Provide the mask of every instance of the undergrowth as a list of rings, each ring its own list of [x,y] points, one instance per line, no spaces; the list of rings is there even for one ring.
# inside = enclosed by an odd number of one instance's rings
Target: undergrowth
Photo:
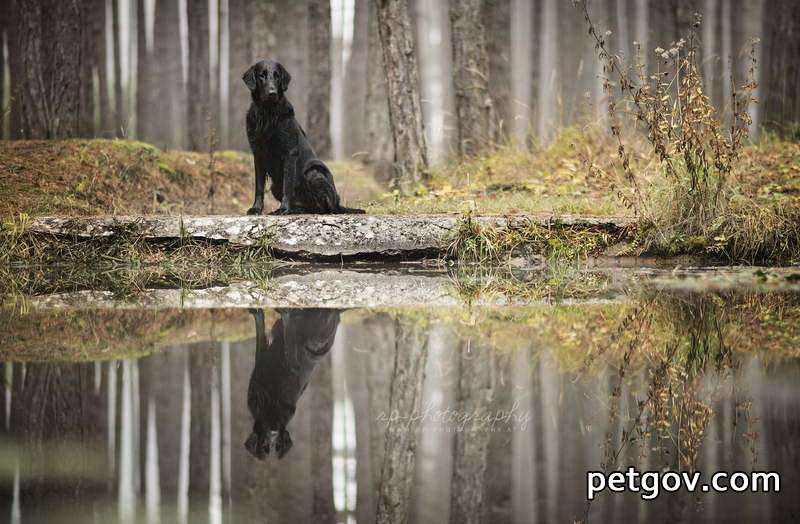
[[[698,13],[687,38],[674,43],[668,49],[656,48],[657,68],[649,73],[638,58],[634,64],[609,51],[606,41],[607,33],[601,33],[590,17],[586,0],[573,0],[583,13],[604,70],[604,85],[608,98],[608,120],[611,132],[618,142],[618,168],[622,173],[625,187],[615,187],[619,196],[641,223],[639,242],[645,251],[653,253],[703,253],[738,262],[795,262],[800,260],[800,211],[798,207],[758,201],[742,191],[742,181],[735,176],[735,167],[740,161],[752,121],[747,109],[754,101],[756,63],[755,40],[751,45],[749,74],[741,86],[731,79],[729,126],[724,126],[719,113],[703,90],[699,64],[699,45],[695,34],[702,20]],[[642,128],[660,167],[654,177],[647,178],[636,170],[621,132],[626,116],[620,114],[622,105],[629,107],[633,121]]]
[[[145,238],[135,228],[119,226],[108,236],[85,238],[68,235],[53,235],[29,230],[29,220],[24,214],[17,219],[0,223],[0,292],[32,294],[91,288],[109,289],[123,295],[151,287],[177,287],[194,288],[227,283],[237,280],[250,280],[267,284],[271,273],[279,264],[271,254],[269,238],[265,237],[252,246],[235,246],[228,243],[191,238],[182,233],[180,238],[172,240],[156,240]]]

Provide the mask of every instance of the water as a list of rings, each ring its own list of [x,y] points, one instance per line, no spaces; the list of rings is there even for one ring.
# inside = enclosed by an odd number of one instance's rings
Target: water
[[[800,477],[800,292],[786,272],[666,272],[641,269],[605,271],[589,290],[574,291],[570,301],[544,296],[520,306],[500,295],[464,303],[464,289],[417,304],[392,305],[410,289],[382,292],[383,303],[357,308],[255,308],[238,293],[238,304],[221,292],[192,301],[193,291],[183,291],[184,307],[160,308],[135,296],[61,295],[16,298],[0,311],[0,358],[5,361],[0,444],[0,512],[10,522],[363,522],[408,520],[412,522],[737,521],[797,520],[800,510],[795,490]],[[674,493],[643,501],[639,494],[603,492],[587,504],[587,470],[624,470],[630,465],[641,471],[777,471],[781,476],[781,493]],[[325,278],[307,302],[347,304],[347,279],[366,279],[368,275],[342,273],[338,279]],[[295,301],[281,289],[307,289],[285,276],[264,293]],[[339,296],[324,287],[342,285]],[[436,272],[422,272],[439,285]]]

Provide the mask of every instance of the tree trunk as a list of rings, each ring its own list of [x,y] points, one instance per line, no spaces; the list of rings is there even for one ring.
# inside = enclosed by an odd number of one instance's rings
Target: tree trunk
[[[414,325],[406,325],[396,320],[396,342],[394,350],[394,366],[390,386],[388,410],[384,412],[388,421],[384,444],[384,452],[378,493],[377,522],[403,524],[409,521],[411,492],[414,474],[422,392],[425,366],[427,359],[427,328],[421,323]]]
[[[387,81],[387,91],[389,102],[389,111],[394,147],[394,163],[393,184],[406,191],[411,184],[421,181],[423,171],[427,168],[427,153],[423,127],[417,65],[416,61],[413,35],[407,3],[402,0],[375,0],[377,7],[377,18],[383,56],[384,69]]]
[[[457,122],[457,148],[460,156],[475,156],[491,144],[492,104],[489,88],[489,63],[486,51],[485,32],[481,18],[480,0],[450,0],[450,15],[453,58],[453,76],[455,91]]]
[[[311,68],[311,81],[308,96],[308,133],[309,139],[316,153],[322,157],[329,157],[332,152],[330,125],[331,81],[331,19],[330,0],[311,0],[308,5],[309,9],[309,53]]]
[[[800,120],[800,44],[800,3],[794,0],[769,0],[765,6],[763,64],[761,96],[762,120],[765,126],[796,138],[800,133],[800,128],[796,125]]]
[[[187,88],[187,109],[188,145],[189,149],[197,151],[207,149],[208,139],[208,121],[211,108],[209,38],[209,21],[208,0],[188,0],[187,5],[188,31],[188,59],[190,66],[191,81]]]
[[[105,50],[105,4],[104,0],[87,0],[81,3],[82,16],[84,21],[81,38],[82,51],[82,62],[80,82],[80,106],[79,135],[85,137],[95,136],[99,130],[99,123],[95,119],[100,116],[100,107],[95,107],[96,92],[99,103],[99,91],[102,86],[100,79],[100,70],[104,68]]]
[[[5,50],[8,39],[7,33],[8,19],[11,12],[10,2],[6,0],[0,1],[0,8],[5,14],[0,20],[0,139],[8,139],[8,125],[10,113],[10,107],[8,94],[6,91],[6,69]]]
[[[167,126],[169,120],[166,114],[162,115],[154,110],[157,100],[156,87],[157,81],[155,69],[155,62],[154,47],[148,46],[146,32],[145,0],[137,0],[137,39],[136,106],[137,138],[147,142],[156,142],[156,129]],[[163,146],[163,143],[155,143],[159,146]],[[163,57],[158,57],[159,62]]]
[[[510,114],[511,92],[511,0],[484,0],[483,5],[482,19],[486,21],[486,48],[489,64],[489,78],[491,82],[492,101],[494,112],[492,124],[497,135],[492,138],[503,139],[508,137],[511,130]]]
[[[32,138],[56,138],[76,136],[79,130],[81,57],[81,10],[77,0],[18,0],[18,37],[20,41],[23,74],[22,79],[22,102],[25,136]]]
[[[117,0],[111,0],[112,10],[112,39],[114,43],[114,113],[114,135],[119,136],[123,136],[123,130],[127,121],[127,116],[125,110],[126,105],[123,99],[123,95],[121,73],[121,59],[122,53],[121,48],[120,25],[120,7]]]
[[[366,129],[366,147],[367,151],[366,160],[374,166],[377,174],[388,176],[388,166],[394,158],[394,152],[389,114],[389,107],[385,72],[384,71],[380,37],[378,28],[377,9],[374,1],[368,0],[369,4],[368,23],[367,78],[367,91],[365,113],[363,125]]]
[[[245,129],[245,117],[251,100],[249,91],[243,82],[242,77],[246,70],[255,62],[254,45],[250,25],[254,19],[253,14],[254,9],[253,0],[229,0],[230,16],[230,46],[232,51],[229,66],[230,99],[229,104],[229,128],[228,143],[231,148],[241,150],[249,150]]]
[[[185,90],[181,62],[178,3],[169,1],[157,1],[155,11],[154,34],[154,53],[155,59],[154,70],[157,80],[154,86],[153,114],[158,116],[160,124],[153,128],[153,139],[158,145],[179,148],[183,147],[185,132],[182,124],[185,120]]]
[[[332,460],[333,454],[332,432],[333,422],[333,393],[331,359],[329,355],[319,361],[312,377],[313,381],[310,398],[310,407],[312,411],[312,422],[314,429],[313,439],[312,464],[313,477],[312,512],[316,522],[327,524],[336,522],[336,509],[334,505]]]
[[[468,422],[455,436],[455,447],[452,480],[452,488],[450,523],[479,523],[483,521],[484,495],[486,491],[485,476],[487,465],[489,443],[492,433],[491,423],[479,419]],[[459,354],[456,413],[489,414],[492,403],[495,366],[493,351],[489,347],[477,351],[462,343]]]
[[[348,158],[366,148],[366,126],[361,123],[366,108],[368,63],[368,40],[370,0],[355,0],[354,29],[350,55],[345,74],[345,91],[344,152]]]

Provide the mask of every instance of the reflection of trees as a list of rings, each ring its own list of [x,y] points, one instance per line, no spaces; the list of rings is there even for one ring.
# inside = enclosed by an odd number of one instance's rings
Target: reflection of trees
[[[403,523],[408,521],[410,504],[411,487],[414,475],[416,445],[419,420],[414,417],[420,410],[425,363],[427,358],[427,329],[419,323],[409,324],[396,320],[396,339],[393,370],[389,389],[388,420],[385,436],[385,447],[380,477],[380,485],[377,509],[377,521],[383,523]]]

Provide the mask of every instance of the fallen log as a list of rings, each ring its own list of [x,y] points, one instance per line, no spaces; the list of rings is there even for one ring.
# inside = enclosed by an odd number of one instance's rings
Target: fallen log
[[[153,241],[186,239],[224,242],[237,246],[250,246],[266,242],[277,256],[285,258],[314,259],[320,260],[344,257],[352,259],[415,258],[443,255],[461,218],[453,215],[386,215],[382,216],[356,215],[230,216],[154,216],[120,216],[68,218],[58,217],[44,217],[33,219],[28,226],[28,231],[78,239],[111,237],[126,234]],[[480,216],[471,218],[481,225],[499,228],[517,228],[535,224],[548,228],[571,227],[618,233],[633,224],[631,219],[618,217],[562,216],[517,216]]]

